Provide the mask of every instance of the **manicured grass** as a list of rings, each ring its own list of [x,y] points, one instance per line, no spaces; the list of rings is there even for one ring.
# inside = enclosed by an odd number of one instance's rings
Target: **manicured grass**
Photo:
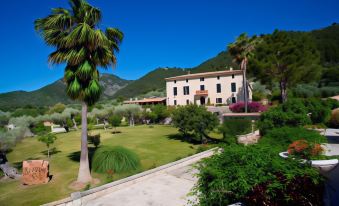
[[[68,187],[72,181],[76,180],[78,171],[79,163],[78,161],[80,152],[80,131],[73,131],[73,132],[57,135],[57,139],[54,145],[56,148],[56,153],[51,155],[50,162],[50,175],[54,176],[49,183],[44,185],[24,186],[18,181],[13,180],[4,182],[0,182],[0,205],[37,205],[53,201],[66,197],[71,193],[75,191]],[[155,125],[153,129],[148,126],[122,127],[117,129],[122,132],[117,134],[111,134],[112,130],[95,130],[89,132],[101,134],[101,145],[122,146],[132,150],[138,154],[141,160],[141,170],[123,174],[113,174],[113,180],[120,179],[127,176],[165,164],[193,154],[195,153],[199,145],[193,145],[177,139],[177,129],[170,126]],[[21,165],[22,160],[35,159],[48,159],[42,151],[46,151],[46,146],[34,137],[25,139],[16,146],[12,152],[8,154],[8,158],[11,163],[17,165]],[[101,180],[100,184],[104,184],[109,181],[106,174],[92,173],[92,176]],[[94,151],[93,147],[90,151]]]

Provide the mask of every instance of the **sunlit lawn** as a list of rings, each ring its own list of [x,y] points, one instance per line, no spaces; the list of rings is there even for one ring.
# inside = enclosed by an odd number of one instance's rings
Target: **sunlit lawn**
[[[57,135],[57,140],[54,145],[56,148],[56,153],[51,156],[50,163],[50,174],[53,175],[52,179],[48,184],[32,186],[24,186],[18,181],[13,180],[4,182],[0,182],[0,205],[36,205],[64,198],[75,191],[69,188],[70,183],[76,179],[79,165],[78,158],[80,151],[80,131],[73,131],[73,132]],[[141,160],[142,170],[147,170],[179,159],[194,154],[198,146],[183,142],[173,137],[178,133],[176,129],[170,126],[165,126],[157,125],[152,128],[148,126],[122,127],[117,129],[122,132],[117,134],[111,134],[112,130],[98,130],[90,132],[100,132],[101,136],[101,145],[120,145],[135,151],[139,156]],[[9,161],[14,164],[21,165],[22,160],[33,159],[47,159],[44,153],[46,146],[35,138],[28,138],[19,143],[8,156]],[[101,184],[105,184],[108,180],[106,174],[101,174],[93,173],[92,176],[101,180]],[[114,179],[119,179],[141,171],[135,171],[132,173],[126,174],[114,175]]]

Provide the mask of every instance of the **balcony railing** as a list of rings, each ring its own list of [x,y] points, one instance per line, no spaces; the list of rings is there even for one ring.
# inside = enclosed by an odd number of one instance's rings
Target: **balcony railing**
[[[208,95],[208,90],[196,90],[196,95]]]

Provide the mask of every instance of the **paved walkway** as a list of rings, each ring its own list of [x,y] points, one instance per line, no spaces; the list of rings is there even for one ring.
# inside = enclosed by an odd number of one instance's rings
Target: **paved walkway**
[[[112,206],[181,206],[188,205],[189,200],[194,200],[194,197],[188,195],[197,181],[197,177],[195,175],[198,171],[192,166],[204,158],[209,157],[217,152],[217,148],[211,149],[171,163],[113,182],[85,191],[72,193],[71,196],[61,200],[45,204],[47,206],[78,206],[82,205],[93,206],[103,206],[107,205]]]
[[[194,175],[197,171],[190,166],[185,166],[175,170],[163,173],[151,178],[137,183],[133,185],[114,192],[110,194],[101,197],[88,202],[84,205],[93,206],[103,206],[107,205],[114,206],[114,205],[121,206],[176,206],[187,205],[188,198],[187,195],[197,180]]]
[[[339,155],[339,129],[326,129],[325,134],[324,134],[327,138],[328,139],[328,143],[326,145],[327,150],[326,151],[326,155],[331,156],[335,155]]]

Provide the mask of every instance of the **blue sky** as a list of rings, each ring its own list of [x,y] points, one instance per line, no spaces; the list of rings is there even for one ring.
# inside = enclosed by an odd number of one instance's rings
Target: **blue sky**
[[[214,56],[226,48],[227,44],[231,42],[242,32],[246,32],[252,35],[272,32],[274,29],[307,31],[328,26],[334,22],[339,22],[339,0],[287,0],[283,1],[263,0],[254,1],[248,0],[239,1],[217,0],[142,0],[88,0],[91,4],[101,9],[103,14],[103,20],[100,27],[117,27],[124,32],[125,36],[118,58],[118,64],[114,70],[110,69],[106,72],[115,74],[126,79],[136,79],[158,67],[179,67],[186,68],[193,67]],[[53,82],[63,76],[63,66],[49,66],[47,62],[47,56],[54,48],[47,47],[33,28],[33,23],[36,18],[43,17],[49,14],[51,8],[60,7],[68,7],[68,0],[1,0],[2,11],[0,15],[0,37],[1,41],[0,58],[1,65],[0,86],[0,93],[15,90],[22,90],[31,91]]]

